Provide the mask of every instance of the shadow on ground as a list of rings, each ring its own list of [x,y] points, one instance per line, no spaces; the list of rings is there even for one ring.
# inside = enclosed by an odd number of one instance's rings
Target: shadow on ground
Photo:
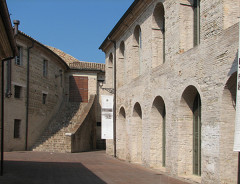
[[[106,184],[106,183],[84,166],[80,163],[70,163],[40,162],[18,161],[4,161],[4,175],[0,177],[0,183],[3,184]]]

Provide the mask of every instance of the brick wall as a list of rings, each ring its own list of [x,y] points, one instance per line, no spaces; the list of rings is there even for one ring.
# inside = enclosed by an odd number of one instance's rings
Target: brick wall
[[[237,154],[232,151],[233,142],[234,118],[235,113],[233,105],[235,78],[231,77],[236,70],[238,42],[238,24],[234,24],[238,17],[227,16],[226,12],[236,12],[239,2],[234,5],[228,1],[211,0],[201,1],[200,12],[200,45],[193,47],[192,41],[192,31],[188,29],[192,24],[188,16],[189,12],[180,3],[191,3],[191,1],[179,1],[168,0],[163,3],[165,14],[165,63],[161,63],[161,55],[157,54],[155,33],[153,29],[153,13],[156,6],[162,1],[155,0],[145,6],[139,16],[134,18],[134,22],[117,36],[117,58],[119,58],[120,43],[124,40],[125,48],[124,56],[125,68],[121,68],[120,59],[117,60],[118,68],[117,80],[122,78],[119,74],[126,72],[126,83],[117,87],[117,156],[131,162],[137,162],[138,145],[136,140],[141,140],[141,163],[148,167],[157,168],[173,176],[184,178],[191,181],[202,183],[236,183],[237,177]],[[193,134],[193,123],[192,106],[195,93],[200,93],[201,103],[201,120],[202,124],[201,137],[201,176],[193,176],[193,148],[192,144]],[[158,95],[162,98],[166,108],[166,166],[162,168],[161,157],[162,152],[161,139],[161,115],[157,124],[153,117],[159,117],[154,113],[153,102]],[[138,24],[141,28],[142,34],[142,75],[133,77],[133,71],[139,70],[134,67],[135,58],[134,41],[134,30]],[[134,107],[139,102],[142,113],[141,123],[135,118]],[[113,154],[113,145],[112,140],[107,140],[107,153]],[[105,49],[107,62],[109,53],[114,53],[114,48],[110,47]],[[106,67],[107,79],[112,77],[112,71]],[[124,120],[120,112],[123,107],[126,114]],[[226,27],[226,20],[231,17],[233,19]],[[141,124],[142,130],[136,129]],[[129,24],[126,20],[124,25]]]

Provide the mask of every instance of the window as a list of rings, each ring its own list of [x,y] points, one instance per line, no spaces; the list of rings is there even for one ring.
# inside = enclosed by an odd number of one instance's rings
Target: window
[[[20,86],[15,85],[14,88],[14,97],[19,99],[20,97],[21,99],[21,93],[22,87]]]
[[[133,78],[135,78],[139,76],[142,72],[142,34],[141,29],[139,25],[138,24],[135,28],[134,32],[133,41],[133,54],[134,52],[133,61]]]
[[[153,13],[152,22],[152,52],[153,50],[152,56],[153,54],[152,67],[154,68],[164,63],[165,61],[165,12],[164,8],[163,3],[158,3],[155,8]]]
[[[194,101],[193,108],[193,174],[197,175],[201,175],[201,101],[200,96],[201,95],[197,94]]]
[[[113,67],[113,54],[111,52],[109,56],[109,60],[108,65],[109,63],[108,67],[111,68]]]
[[[101,127],[99,126],[101,126],[101,122],[97,122],[97,126]]]
[[[162,124],[162,166],[165,167],[166,165],[166,114],[165,105],[164,105],[162,113],[162,117],[163,121]]]
[[[117,80],[118,87],[122,86],[123,84],[126,80],[126,69],[125,64],[126,66],[125,61],[125,45],[123,41],[120,43],[119,62],[118,69],[119,75],[118,82]]]
[[[44,59],[43,62],[43,76],[46,77],[48,73],[48,61]]]
[[[14,138],[20,138],[20,130],[21,120],[17,119],[15,119],[14,122]]]
[[[191,1],[185,1],[185,3],[180,3],[179,17],[180,19],[180,25],[179,36],[180,34],[179,40],[180,44],[179,51],[180,54],[185,52],[194,47],[200,44],[200,0],[193,0]]]
[[[193,9],[194,7],[194,46],[195,46],[199,45],[200,41],[200,0],[194,0]]]
[[[19,55],[15,57],[15,64],[18,65],[22,65],[22,47],[19,46],[17,47]]]
[[[44,94],[43,92],[42,99],[42,104],[46,104],[46,102],[47,94]]]

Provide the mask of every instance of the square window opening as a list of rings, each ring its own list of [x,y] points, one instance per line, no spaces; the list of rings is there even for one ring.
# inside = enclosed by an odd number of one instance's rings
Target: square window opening
[[[15,140],[16,138],[20,138],[20,130],[21,120],[19,119],[15,119],[14,122],[14,136]]]
[[[21,94],[22,88],[23,87],[15,85],[14,88],[14,97],[19,99],[20,97],[21,99]]]
[[[45,104],[46,104],[47,94],[45,94],[43,93],[42,99],[42,103]]]

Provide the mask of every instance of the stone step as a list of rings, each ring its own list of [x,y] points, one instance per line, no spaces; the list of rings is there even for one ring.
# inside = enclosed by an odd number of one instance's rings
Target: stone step
[[[71,145],[67,145],[65,142],[65,133],[71,132],[71,131],[76,125],[81,117],[82,110],[86,104],[69,103],[69,104],[62,108],[60,110],[58,114],[56,119],[50,123],[48,128],[44,131],[43,135],[37,140],[35,145],[32,150],[35,151],[40,151],[59,152],[65,152],[70,150],[71,149]]]

